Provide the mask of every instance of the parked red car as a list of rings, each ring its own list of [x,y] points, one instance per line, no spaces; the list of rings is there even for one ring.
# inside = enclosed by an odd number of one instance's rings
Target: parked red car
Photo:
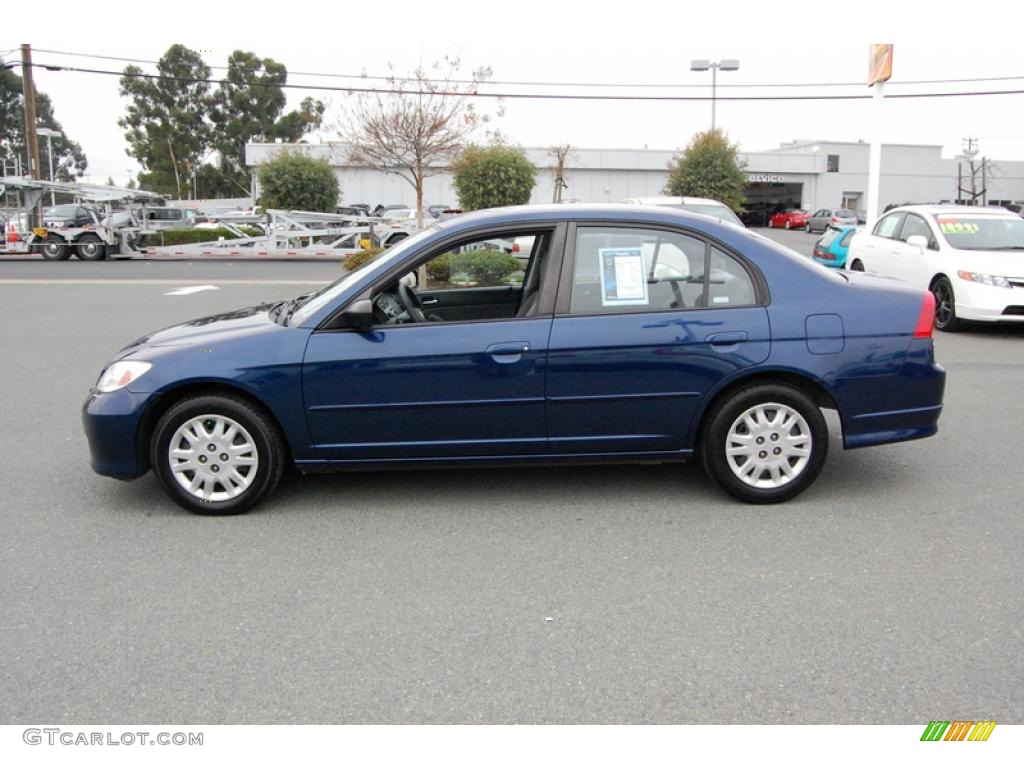
[[[791,209],[774,214],[769,220],[768,224],[769,228],[802,229],[806,227],[810,213],[800,209]]]

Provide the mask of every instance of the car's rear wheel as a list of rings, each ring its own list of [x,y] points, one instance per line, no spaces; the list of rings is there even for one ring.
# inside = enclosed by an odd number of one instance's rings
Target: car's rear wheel
[[[772,220],[770,217],[767,224],[768,228],[774,228],[773,218]]]
[[[859,260],[854,260],[850,267],[850,271],[860,272],[864,272],[865,269],[861,261]]]
[[[85,260],[102,260],[106,258],[106,247],[102,240],[96,235],[90,234],[84,234],[75,243],[75,248],[78,258]]]
[[[784,224],[784,228],[788,231],[791,227],[791,222],[788,218]]]
[[[61,238],[53,236],[49,236],[39,247],[39,251],[45,260],[67,260],[70,256],[70,252],[68,244]]]
[[[806,489],[814,480],[824,464],[828,446],[828,430],[820,409],[803,391],[785,384],[761,384],[738,391],[717,404],[708,418],[701,445],[702,458],[707,473],[723,490],[738,499],[753,503],[776,503],[792,498]]]
[[[248,511],[272,491],[283,473],[286,453],[284,443],[275,425],[265,412],[236,397],[216,395],[189,397],[171,407],[157,423],[151,443],[151,460],[156,476],[167,494],[179,505],[192,512],[209,515],[229,515]]]
[[[956,316],[955,297],[953,288],[949,280],[944,277],[939,277],[932,285],[931,289],[935,302],[935,319],[934,324],[936,329],[947,332],[954,332],[962,330],[965,323]]]

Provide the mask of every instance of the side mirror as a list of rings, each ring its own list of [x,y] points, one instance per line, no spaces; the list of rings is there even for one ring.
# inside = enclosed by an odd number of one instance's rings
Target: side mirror
[[[928,242],[927,238],[921,235],[911,235],[906,241],[909,246],[916,247],[923,253],[928,248]]]
[[[374,321],[373,302],[369,299],[358,299],[347,306],[342,312],[340,317],[342,326],[362,330],[367,330],[372,327]]]

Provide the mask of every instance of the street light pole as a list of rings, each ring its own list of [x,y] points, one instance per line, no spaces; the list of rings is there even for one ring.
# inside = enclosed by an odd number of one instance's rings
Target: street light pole
[[[716,130],[716,105],[717,73],[719,69],[726,71],[735,71],[739,69],[739,59],[724,59],[717,62],[712,62],[708,60],[691,60],[691,71],[706,71],[710,69],[712,72],[712,96],[711,100],[712,112],[711,131]]]
[[[38,128],[36,134],[47,137],[48,149],[49,171],[49,181],[54,182],[54,173],[52,149],[52,139],[62,137],[62,133],[53,129],[45,128]],[[55,192],[51,188],[51,207],[55,205]]]

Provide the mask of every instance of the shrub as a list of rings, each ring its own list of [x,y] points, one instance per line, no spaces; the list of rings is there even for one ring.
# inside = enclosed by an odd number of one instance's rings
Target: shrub
[[[338,204],[340,190],[337,177],[329,163],[325,159],[317,160],[296,151],[283,151],[258,168],[258,177],[262,192],[258,204],[264,208],[329,212],[334,212]]]
[[[499,250],[489,249],[467,251],[458,254],[452,259],[451,273],[466,273],[477,285],[491,286],[504,284],[504,280],[520,268],[519,260],[513,255]]]
[[[445,284],[450,282],[452,273],[453,261],[453,254],[446,253],[433,259],[427,263],[426,268],[427,275],[430,281],[434,283]]]
[[[704,197],[721,201],[735,211],[739,211],[746,196],[747,178],[743,171],[743,164],[738,158],[738,147],[730,143],[724,133],[718,129],[695,134],[681,156],[675,159],[669,168],[669,176],[664,192],[670,195]]]
[[[346,257],[343,263],[343,268],[348,271],[354,270],[361,266],[382,252],[382,248],[367,248],[350,255]]]
[[[170,229],[140,236],[140,245],[144,247],[151,246],[192,244],[219,240],[221,238],[228,240],[237,239],[237,235],[226,228],[206,229]],[[260,229],[248,227],[243,230],[252,233],[247,236],[259,236],[265,233]]]
[[[452,163],[453,185],[463,210],[475,210],[510,205],[520,205],[529,202],[535,183],[535,169],[521,149],[498,143],[489,147],[468,146]]]

